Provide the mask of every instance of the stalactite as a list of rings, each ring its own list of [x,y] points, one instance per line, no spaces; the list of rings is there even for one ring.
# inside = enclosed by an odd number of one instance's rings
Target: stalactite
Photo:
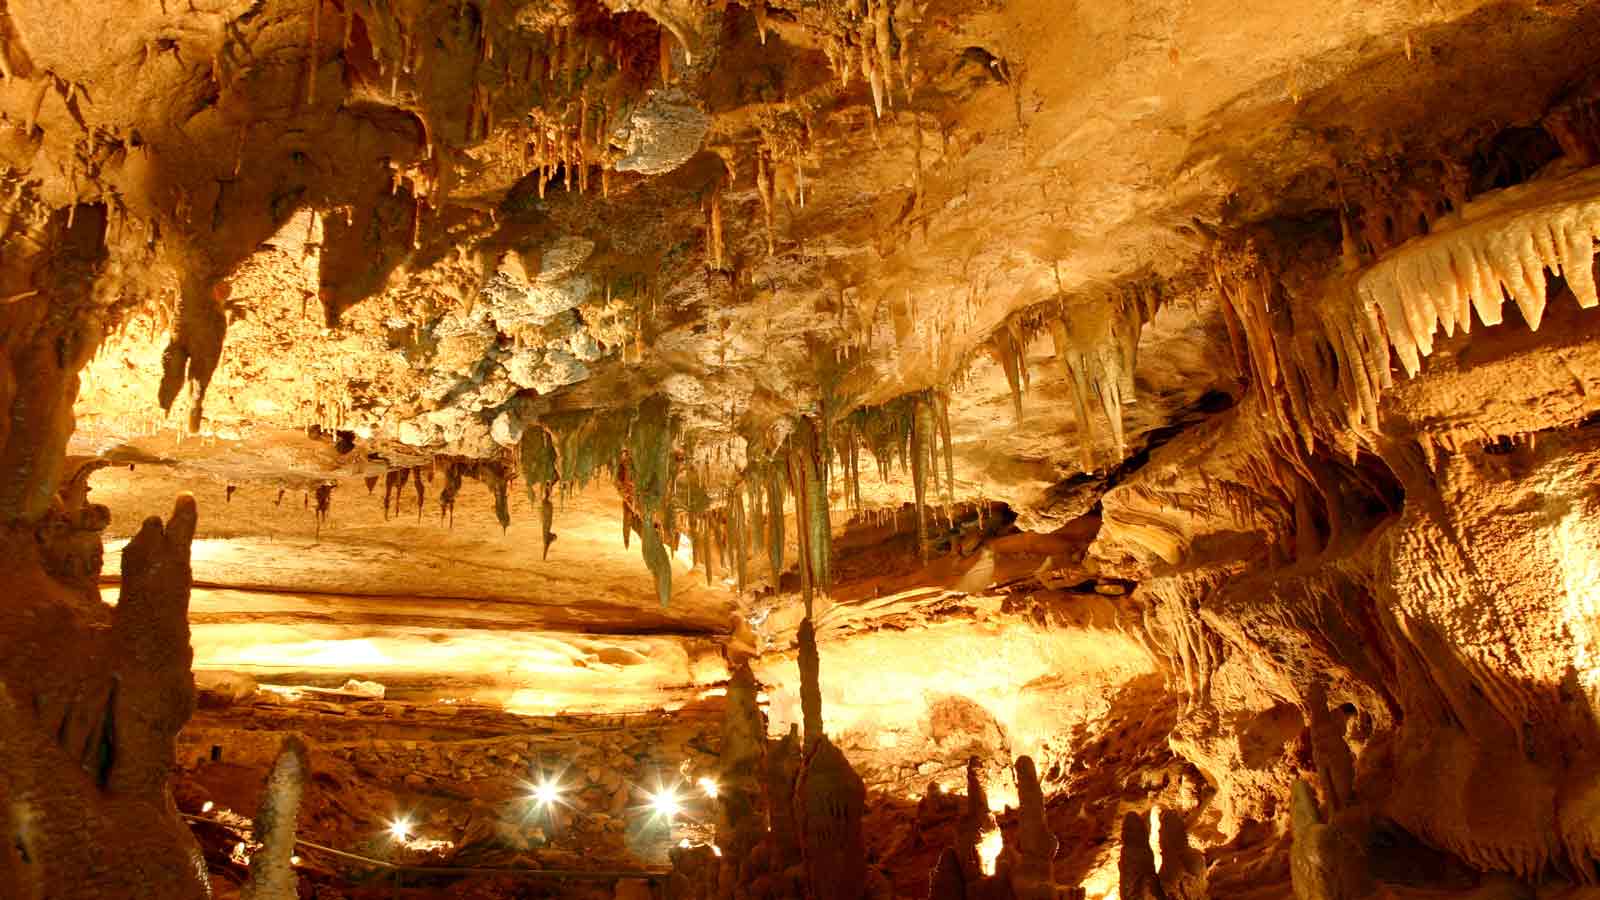
[[[316,86],[319,57],[320,23],[320,12],[323,0],[312,0],[309,32],[307,74],[307,98],[306,103],[309,108],[316,105]]]
[[[541,560],[547,560],[549,548],[556,538],[553,528],[554,510],[552,495],[559,478],[559,470],[556,447],[549,431],[540,425],[534,425],[525,429],[519,444],[520,467],[530,504],[537,503],[540,510],[540,522]],[[534,495],[537,486],[538,496]]]
[[[946,478],[946,498],[947,510],[953,507],[955,502],[955,491],[952,435],[949,410],[950,401],[949,394],[942,390],[934,393],[938,411],[938,428],[943,447],[943,453]]]
[[[794,497],[796,525],[795,530],[798,548],[797,570],[800,577],[803,608],[808,619],[812,615],[814,604],[815,586],[810,545],[811,533],[809,527],[809,491],[806,481],[805,464],[799,451],[791,446],[784,456],[785,476],[788,480],[789,493]]]
[[[781,588],[781,578],[785,565],[784,558],[785,546],[784,523],[784,509],[785,503],[783,478],[774,466],[769,469],[767,475],[767,555],[769,560],[773,591],[778,592]]]
[[[628,437],[635,496],[640,507],[641,548],[645,562],[655,579],[658,599],[663,608],[669,603],[671,592],[670,557],[656,526],[655,517],[661,516],[670,537],[672,515],[668,504],[671,494],[672,464],[671,431],[667,398],[658,393],[641,404]]]
[[[1020,425],[1023,420],[1023,389],[1022,372],[1026,365],[1022,357],[1025,351],[1017,345],[1014,331],[1009,328],[1001,328],[995,335],[988,346],[992,354],[1001,367],[1006,379],[1012,400],[1016,422]]]
[[[541,561],[547,561],[550,546],[556,541],[558,535],[553,531],[554,507],[552,496],[555,482],[546,482],[541,485],[540,516],[540,529]]]
[[[767,163],[767,153],[763,150],[758,150],[756,155],[757,159],[757,190],[762,207],[765,226],[767,252],[770,257],[775,254],[774,199],[774,177]]]
[[[423,466],[412,467],[411,473],[412,481],[416,495],[417,507],[417,517],[419,522],[421,521],[425,500],[425,487],[423,483]]]
[[[390,517],[391,507],[396,515],[399,511],[399,502],[401,494],[410,473],[410,469],[390,469],[385,472],[384,479],[385,493],[383,499],[385,521]]]
[[[932,411],[927,398],[918,398],[915,406],[911,442],[911,462],[915,502],[917,538],[920,558],[925,561],[929,558],[929,543],[927,529],[927,478],[934,434]]]
[[[707,233],[708,237],[707,256],[707,265],[714,270],[721,270],[725,268],[725,254],[723,238],[723,218],[721,204],[722,184],[720,178],[709,194],[707,201]]]
[[[756,467],[747,470],[745,485],[749,525],[747,538],[748,542],[747,554],[751,557],[758,558],[766,553],[767,529],[765,491],[765,481]]]
[[[847,487],[851,507],[859,514],[863,507],[861,492],[860,461],[860,441],[856,426],[848,423],[845,427],[846,476],[848,480]]]
[[[1409,241],[1361,274],[1354,288],[1364,309],[1381,311],[1383,328],[1408,376],[1417,375],[1421,358],[1432,354],[1434,333],[1442,329],[1447,336],[1470,331],[1473,312],[1487,326],[1501,323],[1504,298],[1508,295],[1516,304],[1529,328],[1539,329],[1547,301],[1545,270],[1563,276],[1581,308],[1600,306],[1594,276],[1594,241],[1600,237],[1600,169],[1587,169],[1555,182],[1536,182],[1484,195],[1453,215],[1442,218],[1428,235]]]
[[[746,519],[744,496],[744,488],[742,484],[737,484],[729,491],[727,503],[729,512],[728,531],[728,543],[735,570],[737,593],[742,596],[746,591],[748,582],[748,564],[749,548],[747,535],[748,527]]]
[[[1111,304],[1103,301],[1075,306],[1048,322],[1057,355],[1066,371],[1079,430],[1084,467],[1091,470],[1095,467],[1096,428],[1089,400],[1095,398],[1111,432],[1112,449],[1118,462],[1127,454],[1122,414],[1124,389],[1130,384],[1134,362],[1129,348],[1136,348],[1147,307],[1124,300]]]
[[[831,527],[826,470],[827,449],[823,439],[826,433],[807,417],[801,417],[791,435],[791,447],[788,462],[792,488],[795,494],[797,534],[800,540],[802,582],[807,610],[811,608],[813,594],[818,591],[826,592],[831,584]]]
[[[474,476],[485,485],[490,492],[494,502],[494,509],[497,522],[501,525],[503,533],[509,528],[510,522],[509,500],[510,476],[505,467],[499,460],[486,460],[476,464],[473,471]]]
[[[320,529],[327,520],[331,506],[331,494],[337,485],[331,482],[318,485],[315,489],[316,506],[315,508],[316,534],[320,538]]]
[[[439,497],[441,517],[441,523],[448,517],[450,527],[453,528],[453,513],[456,499],[463,485],[464,471],[464,466],[459,462],[452,460],[446,462],[445,475],[445,484],[440,493]]]

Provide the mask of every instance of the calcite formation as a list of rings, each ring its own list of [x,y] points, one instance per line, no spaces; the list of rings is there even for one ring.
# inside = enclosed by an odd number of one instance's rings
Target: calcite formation
[[[240,893],[245,900],[293,900],[298,894],[298,881],[294,869],[297,818],[308,774],[309,762],[305,745],[296,737],[292,736],[286,739],[268,777],[263,797],[254,821],[254,837],[260,848],[250,857],[250,879]]]
[[[0,0],[0,650],[0,895],[33,898],[367,897],[379,878],[412,897],[789,898],[989,900],[1577,896],[1600,881],[1600,280],[1600,8],[1580,0],[1078,4],[1015,0]]]
[[[129,897],[198,898],[210,896],[210,884],[198,846],[176,814],[168,781],[174,767],[174,741],[194,707],[187,614],[190,579],[190,547],[198,518],[193,498],[181,497],[169,519],[148,518],[122,553],[123,590],[114,609],[83,593],[81,569],[62,581],[46,568],[33,534],[13,527],[6,538],[17,592],[6,610],[3,634],[4,681],[0,691],[0,761],[4,762],[3,804],[7,851],[0,859],[0,878],[21,897],[62,898],[104,896],[108,889]],[[83,501],[63,497],[62,507]]]

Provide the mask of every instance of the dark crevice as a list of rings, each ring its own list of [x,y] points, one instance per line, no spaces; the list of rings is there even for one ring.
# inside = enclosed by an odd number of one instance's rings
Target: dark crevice
[[[108,693],[103,720],[95,747],[92,771],[98,786],[104,788],[108,785],[111,772],[115,762],[115,745],[116,733],[115,712],[118,690],[118,682],[114,680]]]

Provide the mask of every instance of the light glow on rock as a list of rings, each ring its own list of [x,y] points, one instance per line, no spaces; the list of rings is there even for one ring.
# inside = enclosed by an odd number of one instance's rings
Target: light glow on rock
[[[999,829],[992,829],[983,835],[978,846],[978,850],[982,872],[986,875],[994,875],[998,857],[1003,847],[1003,835]]]

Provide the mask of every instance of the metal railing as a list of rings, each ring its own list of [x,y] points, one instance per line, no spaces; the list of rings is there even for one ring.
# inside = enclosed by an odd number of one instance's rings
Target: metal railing
[[[475,875],[557,881],[608,881],[633,880],[660,881],[670,874],[670,870],[651,869],[633,870],[611,870],[536,869],[517,867],[478,867],[405,865],[340,850],[307,840],[296,838],[295,845],[393,873],[395,886],[399,886],[404,875],[450,876],[467,877]],[[187,821],[216,826],[239,836],[240,827],[219,820],[180,812],[181,817]]]

